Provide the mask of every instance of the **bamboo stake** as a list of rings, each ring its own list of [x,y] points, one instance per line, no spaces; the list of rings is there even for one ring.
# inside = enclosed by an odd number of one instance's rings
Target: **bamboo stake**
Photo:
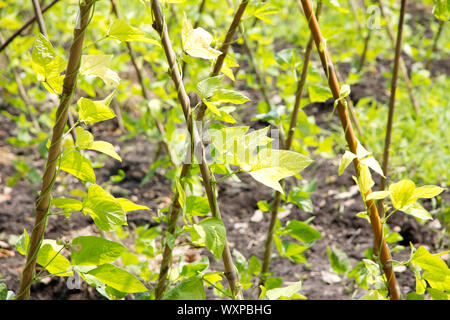
[[[39,29],[41,34],[48,38],[48,36],[45,25],[40,5],[38,1],[39,0],[32,0],[34,10]],[[68,115],[68,124],[69,128],[73,127],[74,123],[74,121],[72,113],[69,106]],[[76,141],[76,134],[74,130],[73,129],[70,133],[74,142]]]
[[[210,171],[206,159],[204,146],[200,138],[194,121],[192,117],[192,111],[190,105],[190,99],[186,93],[178,67],[176,56],[171,44],[166,24],[163,17],[158,0],[152,0],[152,12],[154,16],[154,20],[153,27],[160,35],[163,46],[169,66],[169,71],[178,93],[178,98],[180,102],[191,138],[193,142],[194,152],[199,163],[200,171],[202,176],[205,192],[207,196],[212,215],[217,218],[222,219],[216,197],[214,185],[215,183],[214,176],[210,175]],[[226,241],[222,255],[225,272],[224,272],[229,284],[233,297],[238,299],[242,299],[242,292],[238,280],[235,266],[234,266],[230,250]]]
[[[431,51],[431,53],[434,53],[436,50],[437,52],[438,42],[440,37],[442,33],[445,21],[444,20],[440,20],[439,25],[439,27],[434,39],[433,44]],[[427,62],[425,68],[426,69],[428,70],[429,69],[431,65],[432,60],[430,57]]]
[[[398,28],[396,44],[395,57],[393,69],[393,74],[391,82],[391,89],[389,105],[389,111],[387,123],[385,141],[383,157],[382,168],[383,172],[385,176],[381,178],[380,190],[384,190],[386,186],[387,178],[388,174],[389,152],[391,140],[392,132],[393,118],[394,116],[395,102],[398,78],[398,73],[400,62],[402,41],[402,37],[404,22],[406,0],[401,0],[401,4],[399,24]]]
[[[417,115],[420,111],[420,109],[414,95],[413,90],[410,79],[408,75],[408,71],[405,63],[403,58],[401,56],[400,59],[400,67],[411,102]],[[385,10],[384,4],[383,4],[382,0],[378,0],[378,2],[380,9],[382,15],[385,20],[388,34],[393,46],[395,46],[394,45],[396,41],[394,32],[390,24],[389,19]]]
[[[74,34],[74,39],[70,48],[69,60],[63,84],[63,89],[56,115],[56,119],[54,127],[43,179],[41,192],[36,204],[36,211],[35,224],[31,234],[30,243],[27,256],[27,261],[22,274],[20,289],[17,298],[19,300],[25,300],[29,298],[30,292],[30,288],[34,278],[37,255],[44,236],[48,215],[51,197],[51,191],[56,179],[56,166],[61,154],[61,142],[67,119],[68,110],[71,98],[74,92],[79,69],[85,32],[91,18],[91,9],[95,3],[95,0],[88,0],[84,2],[80,2],[80,25],[75,27]]]
[[[228,30],[224,41],[220,49],[219,49],[222,53],[217,59],[214,66],[213,70],[210,75],[211,78],[218,75],[223,65],[224,61],[232,42],[233,37],[240,23],[242,17],[249,2],[249,0],[242,0],[235,14],[232,22]],[[200,103],[199,110],[197,114],[197,119],[203,119],[205,111],[206,111],[207,107],[204,103]]]
[[[291,116],[289,128],[286,140],[284,144],[284,150],[290,150],[294,135],[296,124],[297,126],[298,113],[306,81],[311,54],[314,42],[311,34],[305,50],[303,66],[301,76],[298,82],[293,110]],[[264,286],[271,261],[273,238],[275,226],[277,219],[279,206],[281,202],[281,193],[276,190],[272,205],[271,216],[267,236],[265,242],[265,247],[263,257],[263,262],[261,272],[261,276],[259,284],[260,286]],[[319,17],[322,9],[322,1],[319,0],[316,10],[316,16]],[[280,183],[284,189],[284,178]]]
[[[32,0],[34,10],[36,18],[40,31],[43,35],[47,37],[47,33],[41,10],[40,4],[39,4],[38,0]]]
[[[0,52],[1,52],[18,36],[28,27],[33,23],[36,21],[37,17],[35,15],[34,17],[30,19],[19,29],[4,42],[0,47]],[[61,0],[53,0],[52,2],[43,8],[42,9],[42,13],[44,13]]]
[[[344,104],[340,99],[340,89],[332,61],[325,44],[317,21],[312,9],[310,0],[297,0],[301,2],[306,19],[307,20],[315,42],[325,74],[328,76],[328,80],[329,86],[333,94],[334,99],[338,101],[337,109],[344,132],[347,143],[350,151],[356,154],[357,142],[349,116]],[[392,300],[400,300],[400,294],[393,268],[392,261],[389,249],[383,235],[382,225],[380,219],[377,208],[373,200],[365,201],[365,205],[369,213],[369,216],[376,243],[380,249],[380,259],[383,270],[386,276],[387,284],[389,291],[389,295]],[[359,161],[356,157],[353,162],[357,176],[359,176]],[[372,192],[369,188],[365,195],[366,197]]]

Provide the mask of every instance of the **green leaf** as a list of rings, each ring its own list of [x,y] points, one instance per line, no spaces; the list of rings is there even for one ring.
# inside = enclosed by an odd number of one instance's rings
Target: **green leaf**
[[[122,244],[99,237],[93,236],[80,236],[72,240],[72,246],[76,246],[77,250],[72,250],[71,259],[73,265],[100,265],[114,261],[127,249]]]
[[[389,196],[390,195],[390,191],[375,191],[377,192],[372,192],[366,197],[366,201],[372,200],[376,200],[383,199]]]
[[[94,138],[92,134],[91,133],[80,126],[75,127],[76,139],[76,146],[80,149],[87,149],[91,147],[93,142],[94,142]]]
[[[105,141],[94,141],[90,147],[89,148],[89,149],[98,151],[108,155],[117,160],[121,162],[122,160],[120,156],[115,152],[114,147],[115,146],[110,143]]]
[[[450,291],[450,270],[446,263],[440,258],[436,255],[432,254],[426,249],[421,245],[416,251],[412,257],[410,262],[420,266],[424,270],[423,277],[428,283],[432,288],[439,290]]]
[[[81,59],[80,75],[89,76],[94,76],[98,77],[103,80],[104,83],[110,86],[117,87],[120,83],[120,78],[118,74],[106,66],[112,62],[113,55],[83,55]]]
[[[256,180],[267,186],[272,188],[284,194],[284,192],[279,182],[282,179],[297,174],[309,165],[312,161],[311,159],[301,154],[292,151],[271,149],[264,149],[258,152],[256,163],[247,170],[247,168],[242,168],[246,171]]]
[[[199,275],[197,274],[203,271],[209,267],[209,262],[207,257],[205,257],[201,260],[197,261],[196,262],[183,265],[182,270],[180,274],[180,276],[187,277],[193,277]]]
[[[59,169],[67,172],[73,175],[83,181],[92,182],[90,183],[95,183],[96,179],[95,174],[90,161],[74,148],[67,148],[62,155],[60,164]]]
[[[322,235],[315,229],[309,225],[303,222],[296,220],[291,220],[286,224],[286,229],[289,235],[299,241],[306,243],[312,242],[322,238]]]
[[[333,271],[339,274],[344,274],[350,270],[351,266],[350,261],[347,255],[346,255],[344,251],[335,246],[331,247],[333,248],[327,247],[327,252],[331,267]]]
[[[58,207],[63,209],[67,209],[73,211],[81,211],[82,209],[82,202],[76,199],[68,198],[53,198],[51,202],[53,206]]]
[[[331,98],[333,98],[333,96],[329,88],[321,85],[315,84],[309,84],[308,89],[309,97],[311,102],[324,102]]]
[[[69,261],[62,255],[58,252],[64,247],[61,245],[57,245],[55,240],[43,240],[43,241],[38,253],[36,262],[47,270],[51,274],[56,274],[59,276],[70,276],[74,273],[71,270],[72,267]]]
[[[362,195],[365,195],[373,186],[375,184],[373,180],[369,169],[368,166],[365,165],[361,163],[359,165],[359,175],[357,179],[357,183],[359,187],[360,191]]]
[[[32,54],[32,58],[33,62],[34,62],[40,66],[44,67],[51,62],[52,62],[56,55],[55,51],[51,43],[43,34],[39,34],[36,38],[33,47]]]
[[[286,298],[290,298],[301,290],[302,284],[301,280],[283,288],[277,288],[269,290],[266,291],[266,297],[270,300],[277,300],[283,297]]]
[[[113,110],[108,107],[108,104],[104,104],[104,100],[100,101],[93,101],[89,99],[85,98],[80,98],[77,103],[78,107],[79,117],[79,121],[89,124],[98,122],[114,118],[116,115]]]
[[[338,171],[339,175],[341,175],[352,161],[358,156],[351,152],[346,150],[342,158],[341,158]]]
[[[206,197],[196,196],[188,196],[186,200],[186,213],[195,216],[203,216],[207,215],[210,211],[210,208],[208,200]]]
[[[121,205],[123,210],[126,212],[137,210],[151,210],[147,206],[141,205],[136,204],[129,200],[124,198],[116,198],[116,199],[120,204]]]
[[[221,103],[225,103],[242,104],[250,100],[248,97],[244,95],[237,91],[233,90],[221,89],[216,90],[211,98],[212,101]]]
[[[433,218],[429,212],[422,207],[419,203],[416,202],[405,205],[400,210],[405,213],[420,219],[427,220],[432,220]]]
[[[357,156],[361,163],[367,166],[382,176],[385,177],[383,172],[379,164],[372,154],[365,149],[359,141],[357,141]]]
[[[414,197],[415,185],[413,181],[409,180],[402,180],[389,186],[389,191],[391,192],[390,196],[392,204],[396,209],[402,208],[409,204],[411,204],[417,200]]]
[[[120,19],[115,19],[111,25],[106,36],[115,39],[126,42],[135,41],[151,43],[161,47],[160,42],[154,39],[148,38],[146,34],[140,30],[130,25],[125,21]]]
[[[197,83],[197,84],[196,88],[198,93],[203,99],[207,99],[213,96],[214,93],[222,87],[222,81],[224,77],[224,75],[217,75],[219,76],[211,77],[207,78]]]
[[[222,220],[214,217],[211,217],[204,219],[197,224],[193,224],[193,229],[191,232],[192,241],[200,245],[204,245],[207,249],[211,251],[217,259],[220,259],[225,245],[226,237],[226,230]]]
[[[445,189],[438,186],[432,185],[426,185],[415,189],[413,193],[413,197],[417,199],[418,198],[432,198],[438,195],[444,191]]]
[[[182,30],[182,43],[183,51],[193,57],[196,57],[208,60],[213,60],[223,53],[218,50],[211,48],[210,45],[213,39],[212,35],[201,27],[194,29],[190,23],[184,15]]]
[[[83,214],[89,214],[99,228],[105,231],[113,231],[116,226],[127,225],[126,214],[120,202],[110,194],[97,185],[94,184],[89,187],[87,196],[83,199]]]
[[[86,273],[95,277],[107,285],[119,291],[129,293],[145,292],[149,290],[133,275],[126,271],[111,264],[104,264]]]
[[[204,289],[203,280],[198,277],[190,277],[192,278],[187,278],[183,280],[177,285],[166,293],[162,300],[206,300],[206,295]]]

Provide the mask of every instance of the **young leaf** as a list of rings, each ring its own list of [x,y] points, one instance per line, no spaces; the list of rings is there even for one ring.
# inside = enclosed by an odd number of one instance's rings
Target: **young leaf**
[[[327,252],[331,267],[333,271],[339,274],[344,274],[350,270],[351,266],[351,264],[349,259],[345,252],[335,246],[331,247],[333,248],[327,247]]]
[[[200,245],[205,245],[207,249],[211,251],[217,259],[220,259],[225,245],[226,237],[226,231],[225,227],[223,223],[220,219],[213,217],[208,218],[204,219],[197,224],[193,224],[193,229],[191,233],[192,240]]]
[[[419,203],[415,202],[413,202],[402,207],[400,210],[409,215],[411,215],[417,218],[425,220],[432,220],[433,218],[429,212],[422,207]]]
[[[446,189],[437,186],[431,185],[426,185],[415,189],[413,193],[413,197],[417,199],[418,198],[432,198],[438,195],[444,191]]]
[[[111,61],[114,55],[83,55],[81,59],[80,74],[87,76],[95,76],[101,78],[106,84],[110,86],[117,87],[120,82],[120,78],[116,72],[108,68],[107,66]]]
[[[221,103],[225,103],[242,104],[250,100],[249,98],[239,92],[234,90],[222,89],[218,89],[218,90],[214,92],[213,96],[211,98],[212,101]]]
[[[341,175],[352,161],[358,156],[351,152],[346,150],[340,162],[338,171],[339,175]]]
[[[315,229],[309,225],[303,222],[296,220],[291,220],[287,223],[286,227],[287,233],[292,237],[299,241],[306,243],[312,242],[318,240],[322,238],[322,235]]]
[[[90,147],[89,148],[89,149],[98,151],[104,153],[117,160],[121,162],[122,160],[120,156],[115,152],[114,147],[111,143],[104,141],[94,141]]]
[[[127,249],[122,244],[99,237],[93,236],[80,236],[72,240],[72,245],[78,247],[80,250],[72,250],[71,257],[71,261],[73,265],[100,265],[111,262],[117,259]]]
[[[366,201],[372,200],[376,200],[383,199],[389,196],[390,195],[390,191],[379,191],[375,192],[371,192],[366,198]]]
[[[271,149],[264,149],[258,152],[256,163],[247,170],[244,168],[254,179],[284,194],[284,191],[278,181],[282,179],[297,174],[311,163],[313,161],[305,156],[292,151]]]
[[[70,276],[74,273],[71,270],[72,267],[69,261],[62,255],[58,252],[62,249],[62,246],[58,245],[55,240],[43,240],[42,244],[39,250],[37,258],[37,263],[42,266],[51,274],[56,273],[60,276]]]
[[[88,124],[102,121],[114,118],[116,115],[113,110],[109,108],[107,104],[102,101],[93,101],[89,99],[85,98],[80,98],[77,103],[79,110],[79,120]]]
[[[329,88],[327,87],[316,84],[309,84],[308,89],[309,97],[311,102],[324,102],[331,98],[333,98],[333,96]]]
[[[213,39],[212,35],[201,27],[194,29],[190,23],[185,16],[183,20],[182,33],[182,43],[183,51],[193,57],[196,57],[208,60],[213,60],[223,53],[218,50],[211,48],[210,45]]]
[[[161,47],[159,41],[147,37],[145,33],[136,28],[131,26],[125,21],[120,19],[116,19],[111,25],[106,36],[115,39],[125,42],[135,41],[151,43]]]
[[[402,180],[389,186],[389,191],[391,192],[390,196],[392,204],[396,209],[404,208],[406,205],[414,203],[417,200],[414,197],[415,185],[413,181],[409,180]]]
[[[286,287],[282,288],[277,288],[269,290],[266,291],[266,297],[270,300],[277,300],[283,297],[287,298],[291,298],[294,295],[299,291],[300,291],[302,286],[302,282],[298,281]]]
[[[197,84],[196,88],[198,93],[202,98],[203,99],[208,99],[213,96],[214,93],[222,87],[222,81],[224,77],[223,75],[217,75],[219,76],[211,77],[207,78],[197,83]]]
[[[166,293],[162,300],[206,300],[206,295],[204,289],[203,280],[198,277],[191,277],[183,280],[177,285]]]
[[[84,181],[95,183],[96,179],[95,174],[90,161],[74,148],[67,148],[62,155],[60,164],[59,169],[67,172]]]
[[[116,198],[116,199],[121,205],[124,211],[127,212],[137,210],[149,210],[151,209],[146,206],[136,204],[129,200],[124,198]]]
[[[107,285],[119,291],[129,293],[145,292],[149,290],[133,275],[126,271],[111,264],[104,264],[86,273],[95,277]]]
[[[116,226],[127,225],[126,214],[120,202],[110,194],[97,185],[95,183],[89,187],[87,196],[83,199],[83,214],[89,214],[99,228],[105,231],[113,231]]]
[[[94,136],[88,131],[84,129],[80,126],[75,127],[76,137],[76,141],[75,145],[80,149],[87,149],[91,146],[94,141]]]
[[[81,211],[82,209],[82,202],[76,199],[68,198],[53,198],[51,202],[53,206],[58,207],[63,209],[67,209],[73,211]]]
[[[203,216],[207,215],[210,211],[209,203],[206,197],[196,196],[188,196],[186,200],[186,213],[195,216]]]

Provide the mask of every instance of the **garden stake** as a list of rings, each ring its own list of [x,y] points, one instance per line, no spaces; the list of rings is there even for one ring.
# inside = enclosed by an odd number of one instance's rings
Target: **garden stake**
[[[413,93],[413,91],[410,79],[408,75],[408,71],[405,64],[404,60],[401,56],[400,59],[400,66],[401,70],[408,92],[411,102],[417,115],[420,111],[420,109]],[[387,29],[388,35],[391,40],[392,44],[392,46],[394,46],[396,41],[395,38],[394,32],[389,22],[389,20],[383,4],[382,0],[378,0],[378,2],[380,9],[382,15],[385,20]]]
[[[337,102],[337,108],[340,119],[348,146],[351,152],[356,154],[357,146],[357,141],[349,117],[348,113],[344,104],[340,98],[340,89],[332,61],[324,42],[317,20],[313,12],[310,0],[299,0],[301,2],[306,19],[307,20],[315,42],[325,74],[328,76],[328,82],[334,98]],[[400,295],[392,263],[390,252],[386,242],[383,236],[383,232],[381,223],[377,208],[373,200],[369,200],[364,203],[369,212],[369,216],[376,243],[380,249],[380,259],[386,278],[389,291],[389,295],[392,300],[400,300]],[[359,167],[359,161],[356,157],[353,162],[357,176],[360,176]],[[371,192],[370,188],[366,193],[366,198]]]
[[[21,28],[14,32],[14,34],[9,37],[0,47],[0,52],[2,52],[9,44],[11,42],[18,36],[29,26],[36,21],[37,17],[35,15],[34,17],[27,21]],[[44,13],[54,5],[61,0],[53,0],[53,1],[43,8],[42,9],[42,13]]]
[[[166,285],[168,272],[172,261],[172,250],[167,242],[164,248],[163,255],[163,259],[160,268],[160,272],[156,292],[156,299],[161,299],[163,295]],[[180,210],[178,203],[179,194],[177,190],[174,194],[171,201],[169,217],[169,228],[168,233],[173,234],[176,222],[179,216]],[[240,10],[242,3],[237,11],[230,27],[227,34],[231,40],[232,36],[230,30],[234,30],[237,29],[233,26],[240,24],[235,20],[240,20],[235,17],[237,16],[242,17],[244,9]],[[183,186],[183,179],[189,174],[190,170],[190,164],[184,164],[180,176],[181,185]],[[202,122],[205,114],[203,111],[202,113],[197,115],[197,120]],[[192,107],[197,105],[196,101],[192,101],[196,98],[194,97],[189,100]],[[219,63],[223,63],[224,59],[220,60],[216,60],[216,65]],[[193,149],[191,149],[192,155],[193,153]],[[222,45],[225,46],[226,42]],[[173,223],[173,228],[171,227]]]
[[[438,43],[440,36],[441,36],[445,21],[441,20],[439,23],[439,27],[433,42],[433,47],[432,45],[431,53],[434,53],[436,50],[437,52]],[[430,58],[426,64],[425,69],[429,69],[431,65],[432,59]]]
[[[207,196],[212,215],[214,217],[221,219],[220,213],[213,184],[215,183],[213,175],[210,175],[210,171],[206,159],[204,146],[200,138],[192,115],[192,111],[190,105],[190,99],[186,93],[178,67],[175,53],[172,47],[167,28],[163,18],[158,0],[152,0],[152,12],[154,16],[153,28],[159,33],[169,66],[169,71],[176,88],[178,96],[184,115],[189,132],[195,149],[200,148],[199,152],[195,152],[199,165],[203,181],[205,192]],[[233,297],[239,299],[243,299],[242,294],[236,271],[228,244],[225,242],[222,258],[224,265],[225,272],[224,273],[228,281]]]
[[[223,65],[224,61],[232,42],[233,37],[240,23],[242,17],[249,2],[249,0],[242,0],[235,14],[232,22],[228,30],[224,42],[219,50],[223,54],[219,55],[215,63],[213,70],[210,75],[211,78],[218,75]],[[197,114],[197,120],[203,119],[205,111],[206,111],[207,107],[204,103],[200,103],[199,110]]]
[[[130,43],[126,42],[127,49],[133,66],[135,70],[137,77],[141,87],[141,91],[142,95],[145,100],[149,100],[150,97],[146,89],[144,82],[142,73],[137,63],[135,53]],[[159,133],[163,136],[165,136],[165,129],[163,124],[157,119],[152,117],[156,127]],[[175,163],[167,143],[164,139],[160,141],[163,145],[165,151],[168,156],[171,163],[173,166]],[[120,16],[115,3],[114,0],[111,0],[112,10],[116,17],[120,19]],[[155,157],[155,161],[156,159],[158,157]]]
[[[303,66],[301,76],[298,82],[293,110],[291,116],[289,128],[286,140],[284,144],[284,150],[290,150],[294,136],[295,128],[297,124],[298,113],[307,76],[311,53],[314,44],[312,35],[311,34],[305,50]],[[266,277],[270,267],[272,249],[273,237],[278,214],[278,210],[281,200],[281,192],[276,191],[272,205],[271,216],[267,236],[265,242],[265,246],[262,265],[260,282],[259,283],[260,286],[265,286]],[[322,1],[319,0],[316,10],[316,16],[319,17],[322,9]],[[280,183],[284,189],[284,180],[280,181]]]
[[[47,33],[41,10],[40,4],[39,4],[38,0],[32,0],[34,10],[36,18],[40,31],[43,35],[47,37]]]
[[[75,90],[76,82],[80,66],[83,42],[86,29],[92,17],[91,10],[96,0],[88,0],[85,2],[80,2],[80,25],[75,27],[74,34],[74,38],[70,48],[69,59],[65,78],[64,78],[62,95],[60,97],[60,103],[57,110],[55,123],[53,130],[52,137],[44,172],[42,186],[40,195],[36,203],[36,209],[35,223],[31,235],[27,256],[26,264],[23,270],[19,292],[17,296],[17,300],[25,300],[29,298],[31,285],[33,281],[35,273],[35,268],[38,252],[43,239],[47,222],[49,209],[51,198],[51,191],[56,179],[56,166],[61,154],[61,141],[68,116],[68,110],[71,98]]]
[[[400,16],[397,37],[396,44],[395,57],[393,69],[393,73],[391,83],[391,89],[389,105],[389,111],[387,124],[383,157],[382,168],[383,172],[385,176],[381,178],[380,190],[384,190],[386,186],[386,182],[388,174],[388,170],[389,152],[391,140],[393,120],[395,105],[395,97],[397,88],[398,76],[398,72],[400,63],[402,40],[402,34],[403,30],[406,0],[401,0]]]

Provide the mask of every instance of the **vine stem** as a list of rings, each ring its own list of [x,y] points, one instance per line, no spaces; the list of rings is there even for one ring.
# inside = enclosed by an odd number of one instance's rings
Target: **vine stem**
[[[0,52],[1,52],[18,36],[28,27],[33,23],[36,21],[37,17],[35,15],[34,17],[30,19],[20,28],[11,35],[0,47]],[[52,7],[58,2],[61,0],[54,0],[46,6],[41,10],[42,14],[44,13]]]
[[[433,45],[431,50],[431,54],[437,51],[439,39],[442,33],[444,26],[445,21],[444,20],[440,20],[438,30],[433,41]],[[425,69],[429,69],[431,65],[432,61],[431,57],[430,57],[427,62],[425,66]]]
[[[74,39],[70,48],[69,60],[63,84],[63,89],[59,105],[56,112],[56,118],[46,163],[40,195],[36,203],[35,212],[35,220],[34,227],[31,234],[26,263],[22,273],[20,288],[17,300],[25,300],[29,298],[30,294],[30,287],[35,274],[35,269],[38,252],[44,236],[45,230],[51,198],[51,191],[55,182],[56,176],[56,166],[61,154],[61,142],[68,115],[68,110],[71,98],[74,92],[81,60],[82,46],[86,29],[91,18],[91,10],[96,0],[88,0],[83,3],[80,1],[80,25],[74,29]]]
[[[328,75],[328,83],[334,98],[337,102],[337,108],[341,123],[344,130],[345,137],[350,151],[356,154],[357,142],[349,116],[345,105],[340,98],[340,89],[331,58],[325,45],[323,39],[319,25],[312,9],[311,1],[307,0],[300,0],[302,5],[304,13],[310,29],[312,33],[321,62],[326,75]],[[365,205],[369,212],[369,216],[376,243],[380,249],[380,259],[383,270],[385,274],[391,300],[400,300],[400,295],[392,263],[391,255],[383,234],[382,226],[377,208],[373,200],[365,201]],[[359,178],[360,174],[359,169],[360,162],[356,157],[353,162],[356,173]],[[365,199],[372,192],[369,188],[363,198]]]
[[[419,106],[417,102],[413,93],[413,90],[410,79],[408,75],[408,71],[406,67],[406,65],[402,57],[400,55],[399,67],[400,67],[411,102],[415,110],[416,114],[419,114],[420,110]],[[379,7],[382,15],[386,23],[386,27],[388,34],[388,35],[391,40],[393,47],[396,42],[394,32],[391,26],[382,0],[378,0]]]
[[[291,116],[289,128],[284,146],[284,150],[290,150],[292,143],[296,126],[303,92],[306,81],[311,54],[314,43],[312,35],[311,34],[305,50],[304,59],[301,75],[297,85],[293,110]],[[271,216],[264,248],[263,260],[261,272],[261,277],[259,282],[259,286],[264,286],[266,281],[266,276],[269,270],[270,265],[274,232],[277,219],[279,206],[281,202],[281,192],[276,191],[272,205]],[[322,9],[322,1],[319,0],[316,10],[316,16],[319,17]],[[284,179],[280,183],[284,189]],[[260,288],[258,296],[262,293]]]
[[[43,17],[40,5],[38,0],[32,0],[34,10],[36,18],[40,31],[43,35],[47,37],[47,33]]]
[[[153,28],[159,33],[166,57],[169,64],[169,72],[177,90],[178,98],[181,105],[188,129],[192,139],[196,157],[199,165],[205,191],[213,217],[221,219],[221,215],[217,201],[215,191],[213,187],[214,177],[210,174],[210,170],[206,161],[205,150],[192,116],[192,111],[190,105],[190,100],[185,90],[179,70],[177,60],[169,36],[166,23],[165,23],[158,0],[152,0],[151,3],[153,16],[154,16]],[[222,258],[225,270],[224,274],[227,279],[234,299],[243,299],[240,285],[238,280],[236,271],[228,244],[225,240],[224,251],[223,249]]]

